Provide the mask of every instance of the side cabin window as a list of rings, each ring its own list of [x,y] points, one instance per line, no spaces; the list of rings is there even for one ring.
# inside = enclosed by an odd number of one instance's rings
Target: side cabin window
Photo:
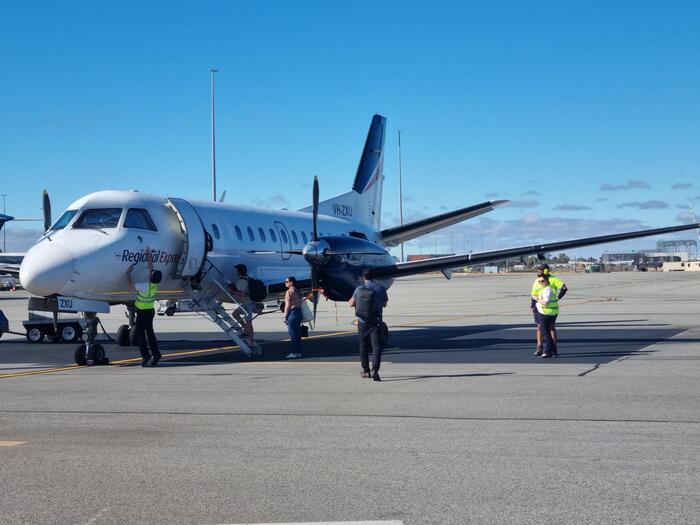
[[[61,216],[50,228],[51,231],[56,230],[64,229],[77,213],[79,210],[67,210]]]
[[[242,233],[240,227],[236,225],[234,229],[235,229],[236,236],[239,241],[242,241],[243,237],[242,238]]]
[[[220,238],[220,232],[218,227],[216,224],[212,224],[212,230],[214,234],[214,236],[218,241]]]
[[[308,242],[306,234],[304,231],[301,231],[301,236],[304,244],[307,244]]]
[[[255,241],[254,233],[251,227],[249,227],[251,226],[247,227],[247,231],[250,241]]]
[[[298,238],[296,233],[293,229],[291,232],[291,235],[292,237],[294,245],[298,244]]]
[[[103,209],[89,209],[84,211],[76,221],[73,226],[74,229],[103,229],[116,228],[123,210],[119,208],[105,208]]]
[[[273,229],[271,228],[269,229],[270,237],[273,243],[276,243],[277,241],[276,235]]]
[[[284,230],[280,230],[280,235],[284,244],[286,244],[288,243],[288,239],[286,234]]]
[[[266,242],[266,238],[264,230],[262,228],[258,228],[258,233],[260,238],[262,242]]]
[[[151,231],[157,231],[155,224],[146,209],[133,208],[128,210],[123,224],[124,228],[133,228]]]

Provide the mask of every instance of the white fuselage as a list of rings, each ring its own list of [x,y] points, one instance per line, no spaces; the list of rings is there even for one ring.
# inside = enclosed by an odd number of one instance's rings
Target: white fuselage
[[[166,204],[168,198],[134,191],[118,191],[108,190],[87,195],[69,206],[67,212],[75,210],[70,220],[59,220],[26,254],[20,270],[20,279],[26,289],[40,296],[61,295],[119,303],[133,300],[134,292],[130,287],[126,275],[127,268],[136,262],[133,277],[135,281],[145,281],[148,276],[144,254],[149,250],[154,261],[154,267],[163,272],[163,281],[159,288],[159,298],[176,298],[183,295],[184,280],[173,277],[186,245],[186,234],[182,230],[176,214]],[[242,263],[248,266],[249,274],[268,283],[280,283],[290,274],[300,280],[310,278],[309,265],[302,256],[284,253],[288,250],[301,250],[312,235],[312,213],[283,210],[272,210],[185,199],[200,218],[204,230],[212,236],[213,248],[206,255],[230,280],[234,280],[236,264]],[[348,236],[351,232],[362,235],[371,241],[376,241],[376,231],[351,219],[319,215],[318,222],[319,235]],[[81,223],[81,218],[90,210],[99,215],[102,210],[112,210],[112,223]],[[133,219],[129,210],[145,210],[156,229],[145,227]],[[283,252],[278,253],[250,253],[254,251]]]

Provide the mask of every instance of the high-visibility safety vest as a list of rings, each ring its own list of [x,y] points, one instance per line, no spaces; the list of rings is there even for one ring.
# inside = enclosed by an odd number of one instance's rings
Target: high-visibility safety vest
[[[152,283],[148,282],[148,289],[147,293],[137,292],[135,303],[135,307],[140,310],[154,309],[154,305],[156,293],[158,286],[157,284]]]
[[[564,282],[560,279],[551,274],[548,276],[549,284],[554,290],[558,294],[564,285]],[[544,286],[539,283],[536,278],[532,285],[531,294],[532,298],[535,299],[538,297]]]
[[[559,315],[558,293],[557,289],[550,286],[552,290],[549,301],[546,305],[538,304],[541,309],[541,314],[549,316]],[[543,291],[546,288],[542,288]]]

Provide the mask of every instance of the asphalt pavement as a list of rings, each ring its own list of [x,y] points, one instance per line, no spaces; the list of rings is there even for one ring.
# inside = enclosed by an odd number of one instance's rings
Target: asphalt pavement
[[[381,383],[361,378],[352,313],[346,304],[321,303],[316,331],[304,343],[304,359],[286,361],[289,345],[279,313],[256,319],[257,335],[266,351],[263,361],[249,361],[210,323],[195,313],[156,318],[156,328],[165,358],[157,368],[142,368],[135,348],[118,348],[105,338],[110,367],[76,367],[72,362],[73,345],[28,343],[23,337],[5,334],[0,341],[0,456],[3,483],[0,495],[2,523],[242,523],[373,521],[422,523],[697,523],[700,512],[700,386],[700,273],[561,274],[569,286],[558,324],[561,358],[545,360],[534,357],[534,329],[527,296],[533,275],[423,277],[399,281],[391,288],[385,318],[391,329],[389,348],[384,352]],[[26,293],[0,292],[0,307],[18,332],[26,315]],[[126,320],[122,309],[101,317],[108,335]]]

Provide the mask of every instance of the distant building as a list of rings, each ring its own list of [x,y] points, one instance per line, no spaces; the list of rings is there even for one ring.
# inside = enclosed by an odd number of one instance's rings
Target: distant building
[[[664,262],[662,269],[664,272],[679,271],[700,271],[700,261],[687,261],[685,262]]]

